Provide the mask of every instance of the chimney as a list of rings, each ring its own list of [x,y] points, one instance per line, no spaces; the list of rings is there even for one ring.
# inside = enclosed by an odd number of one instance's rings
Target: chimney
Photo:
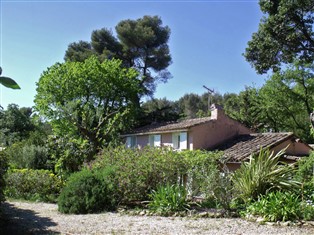
[[[211,112],[211,119],[216,120],[218,120],[218,118],[222,118],[220,117],[225,115],[223,109],[220,105],[212,104],[210,108]]]

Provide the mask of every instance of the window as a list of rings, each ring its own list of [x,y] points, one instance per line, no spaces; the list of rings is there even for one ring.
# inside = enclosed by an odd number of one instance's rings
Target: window
[[[135,147],[137,143],[136,144],[137,140],[136,136],[128,136],[126,139],[126,146],[127,148],[131,148]]]
[[[186,132],[182,132],[180,133],[174,133],[172,134],[172,138],[173,148],[176,149],[181,149],[179,150],[187,149],[187,134]]]
[[[149,145],[153,147],[160,147],[161,145],[161,135],[150,135],[149,138]]]

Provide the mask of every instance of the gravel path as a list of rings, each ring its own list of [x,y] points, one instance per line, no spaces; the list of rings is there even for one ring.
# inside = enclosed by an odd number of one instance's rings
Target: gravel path
[[[201,218],[197,219],[193,218],[146,216],[130,216],[117,213],[108,213],[84,215],[65,215],[58,212],[56,204],[19,202],[7,202],[2,205],[6,220],[1,222],[0,234],[238,234],[314,234],[314,226],[281,226],[263,225],[239,219],[219,219]]]

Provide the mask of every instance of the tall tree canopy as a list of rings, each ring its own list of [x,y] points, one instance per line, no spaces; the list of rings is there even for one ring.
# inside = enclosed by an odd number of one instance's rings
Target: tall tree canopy
[[[303,63],[312,63],[314,59],[314,0],[260,0],[259,2],[262,12],[266,14],[261,20],[258,31],[253,34],[251,41],[249,41],[244,55],[246,59],[256,70],[260,74],[265,73],[271,69],[276,71],[284,64],[289,64],[296,60],[297,60]]]
[[[105,60],[101,63],[94,55],[83,62],[73,62],[69,61],[61,64],[57,63],[43,72],[37,84],[37,93],[34,100],[36,109],[51,122],[55,136],[64,137],[68,140],[80,140],[87,144],[88,148],[87,158],[92,158],[97,151],[105,145],[109,143],[116,134],[131,123],[132,119],[132,111],[134,106],[134,102],[139,91],[137,78],[138,73],[133,69],[122,68],[120,60]]]
[[[272,131],[276,132],[281,131],[289,131],[293,132],[304,141],[313,142],[313,138],[310,134],[311,125],[309,117],[314,105],[314,66],[311,64],[305,65],[298,63],[288,66],[286,70],[275,72],[266,82],[261,88],[248,87],[243,91],[237,94],[224,95],[224,107],[227,114],[231,117],[239,121],[255,131]]]
[[[259,95],[260,101],[260,105],[263,109],[264,120],[273,131],[292,131],[301,138],[306,141],[312,142],[313,138],[310,134],[310,121],[309,117],[313,106],[314,108],[314,67],[312,64],[308,65],[304,65],[297,63],[290,66],[284,71],[274,73],[273,75],[260,90]]]
[[[129,68],[135,68],[139,73],[138,80],[142,91],[138,95],[138,99],[143,95],[152,95],[155,90],[157,82],[166,82],[171,76],[167,68],[171,63],[171,57],[168,45],[170,30],[168,26],[162,26],[162,20],[157,16],[143,16],[145,17],[135,20],[122,20],[115,28],[117,36],[116,38],[110,29],[104,28],[98,30],[94,30],[91,35],[91,42],[80,41],[80,42],[70,44],[65,54],[65,61],[83,61],[92,54],[95,54],[101,61],[114,58],[119,59],[123,61],[123,65]]]
[[[23,107],[24,108],[19,108],[19,106],[15,104],[9,104],[6,110],[1,110],[0,115],[0,141],[2,146],[6,146],[10,145],[15,142],[20,141],[27,138],[31,132],[35,130],[35,125],[31,117],[32,113],[32,109]]]
[[[175,102],[168,100],[165,98],[161,99],[154,99],[144,102],[141,106],[141,111],[142,109],[141,115],[139,119],[139,124],[140,126],[144,125],[148,125],[155,122],[162,122],[175,121],[179,119],[180,118],[179,114],[179,110],[178,107]]]

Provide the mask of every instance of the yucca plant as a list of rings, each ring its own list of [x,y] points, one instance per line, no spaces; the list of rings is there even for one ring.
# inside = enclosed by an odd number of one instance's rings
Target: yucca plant
[[[233,184],[236,195],[240,198],[245,202],[252,200],[256,200],[259,195],[263,195],[271,191],[282,189],[294,190],[301,186],[298,181],[293,180],[293,175],[295,171],[294,163],[289,165],[285,163],[279,161],[280,156],[283,155],[286,149],[284,149],[275,154],[267,149],[261,149],[258,155],[251,155],[249,161],[242,164],[240,168],[234,172],[232,179]]]

